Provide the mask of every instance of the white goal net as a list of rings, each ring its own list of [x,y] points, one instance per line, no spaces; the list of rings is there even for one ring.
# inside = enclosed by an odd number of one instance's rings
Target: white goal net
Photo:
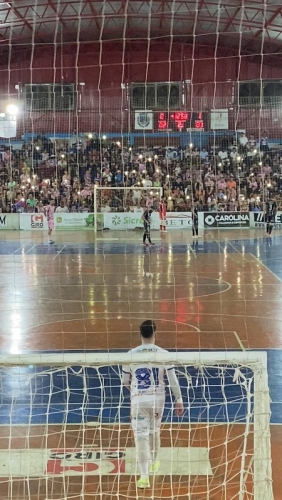
[[[58,200],[59,195],[67,196],[69,209],[93,211],[93,186],[96,181],[106,181],[102,174],[105,170],[110,187],[127,186],[133,181],[142,182],[143,172],[135,170],[135,158],[152,181],[155,173],[157,182],[167,188],[171,211],[190,212],[192,198],[200,199],[206,211],[262,211],[267,199],[276,196],[281,209],[281,108],[282,90],[279,48],[280,27],[277,21],[281,13],[275,2],[229,2],[226,6],[217,1],[147,0],[143,2],[82,0],[14,0],[2,2],[0,20],[3,31],[2,40],[0,123],[1,157],[4,163],[3,182],[11,181],[9,191],[5,189],[2,211],[11,211],[11,198],[15,201],[15,210],[24,210],[29,193],[33,193],[38,201],[46,202],[46,193]],[[259,215],[252,216],[254,227],[260,224]]]
[[[160,469],[152,476],[148,498],[250,500],[273,500],[272,489],[270,435],[270,412],[265,353],[253,351],[248,353],[236,352],[198,353],[188,352],[136,355],[132,359],[128,353],[48,354],[1,357],[0,435],[0,477],[1,499],[6,500],[26,499],[31,500],[78,500],[138,498],[136,479],[139,473],[135,447],[130,425],[130,401],[128,393],[121,383],[121,365],[132,362],[142,362],[153,367],[174,365],[183,397],[184,412],[181,417],[174,416],[171,391],[168,386],[161,431]]]

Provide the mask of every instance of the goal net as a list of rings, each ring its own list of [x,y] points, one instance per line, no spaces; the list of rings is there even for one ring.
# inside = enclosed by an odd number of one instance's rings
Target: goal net
[[[94,213],[99,214],[95,219],[96,221],[101,213],[100,220],[103,220],[103,225],[98,226],[96,222],[94,228],[96,231],[102,227],[105,229],[126,230],[139,229],[143,227],[143,223],[142,216],[145,209],[153,209],[151,220],[151,229],[155,229],[159,228],[159,220],[158,213],[159,205],[163,191],[162,187],[154,187],[150,185],[146,187],[140,187],[140,182],[139,185],[134,185],[131,187],[124,187],[94,186]],[[143,184],[146,184],[146,180],[144,177]]]
[[[128,392],[121,384],[121,365],[131,363],[146,363],[146,367],[175,366],[184,404],[184,413],[180,418],[174,415],[171,391],[168,386],[161,431],[160,468],[152,478],[148,498],[160,499],[167,498],[176,499],[273,500],[272,489],[270,435],[270,409],[265,352],[185,352],[131,355],[127,353],[96,353],[12,355],[0,359],[1,369],[0,486],[2,499],[57,500],[78,499],[82,500],[127,498],[134,499],[140,497],[136,487],[136,479],[139,474],[135,447],[130,425],[130,400]]]
[[[167,187],[170,209],[190,212],[193,199],[199,199],[207,211],[253,212],[250,223],[254,227],[260,226],[260,214],[268,197],[280,196],[280,174],[281,110],[282,88],[279,53],[276,46],[280,31],[276,21],[281,12],[268,2],[221,6],[219,1],[207,6],[200,0],[194,2],[146,0],[142,9],[138,2],[120,2],[87,0],[36,0],[22,4],[21,0],[2,3],[2,23],[5,27],[2,42],[0,122],[1,154],[6,166],[5,179],[16,183],[17,189],[4,198],[4,209],[10,210],[10,199],[14,194],[19,207],[33,191],[36,198],[44,201],[47,189],[55,196],[61,188],[71,206],[92,210],[94,181],[100,181],[105,168],[112,185],[126,187],[134,177],[135,161],[148,168],[149,176]],[[139,170],[135,178],[141,183],[142,176]],[[207,219],[205,229],[211,228]],[[279,213],[276,222],[281,226]],[[231,219],[229,227],[235,227]]]

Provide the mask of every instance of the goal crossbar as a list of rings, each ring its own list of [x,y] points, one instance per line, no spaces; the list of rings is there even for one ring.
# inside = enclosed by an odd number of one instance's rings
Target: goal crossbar
[[[61,352],[45,353],[15,354],[0,354],[0,366],[44,365],[57,366],[106,365],[134,363],[139,362],[172,363],[197,366],[202,365],[217,365],[221,364],[232,365],[238,364],[252,367],[255,371],[257,365],[259,370],[264,370],[267,377],[267,353],[264,351],[253,350],[251,351],[219,351],[207,352],[183,351],[159,353],[133,354],[130,352],[123,352],[119,351],[113,352],[101,352],[97,351],[91,352],[71,352],[65,353]]]

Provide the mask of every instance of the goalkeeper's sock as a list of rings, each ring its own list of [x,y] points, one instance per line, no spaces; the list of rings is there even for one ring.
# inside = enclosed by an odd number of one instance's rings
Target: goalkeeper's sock
[[[148,478],[149,474],[150,451],[149,442],[149,438],[147,437],[137,437],[136,442],[137,459],[140,471],[141,477],[141,479]]]
[[[153,464],[157,463],[157,458],[159,453],[160,447],[160,433],[158,432],[153,432],[155,433],[150,434],[150,448],[152,464],[153,466]],[[152,470],[152,465],[151,467]]]

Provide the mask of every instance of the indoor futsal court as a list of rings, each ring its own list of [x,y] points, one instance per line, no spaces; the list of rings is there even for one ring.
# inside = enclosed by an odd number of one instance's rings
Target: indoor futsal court
[[[108,235],[95,238],[89,232],[79,244],[72,233],[58,234],[56,245],[46,246],[41,236],[19,239],[18,235],[5,232],[0,244],[1,261],[1,351],[11,354],[48,352],[51,358],[54,353],[109,352],[119,354],[139,344],[138,328],[144,318],[154,318],[158,330],[157,343],[171,351],[248,351],[254,349],[267,350],[271,403],[271,437],[274,498],[279,498],[281,483],[279,459],[282,447],[280,377],[281,347],[279,293],[282,276],[278,266],[281,256],[281,237],[278,233],[272,240],[264,238],[259,231],[248,234],[238,230],[236,238],[208,232],[200,242],[193,242],[188,234],[177,231],[158,238],[154,249],[140,247],[140,234],[123,234],[111,239]],[[105,393],[101,394],[101,381],[90,371],[84,376],[88,387],[87,401],[78,368],[71,371],[62,369],[48,376],[48,367],[41,368],[35,384],[31,379],[36,367],[28,365],[20,369],[10,368],[5,374],[2,368],[0,480],[1,498],[56,499],[167,498],[204,499],[208,488],[212,499],[236,499],[240,482],[241,452],[245,442],[246,464],[245,493],[252,497],[251,462],[253,439],[252,433],[243,440],[245,411],[234,392],[228,413],[224,411],[224,398],[220,398],[216,384],[208,397],[217,401],[217,405],[207,412],[207,408],[195,406],[178,421],[166,406],[161,436],[162,465],[150,491],[137,491],[135,483],[136,461],[130,425],[128,398],[123,400],[119,410],[120,380],[117,371],[105,372]],[[65,401],[66,385],[71,397]],[[7,453],[10,463],[7,467]]]

